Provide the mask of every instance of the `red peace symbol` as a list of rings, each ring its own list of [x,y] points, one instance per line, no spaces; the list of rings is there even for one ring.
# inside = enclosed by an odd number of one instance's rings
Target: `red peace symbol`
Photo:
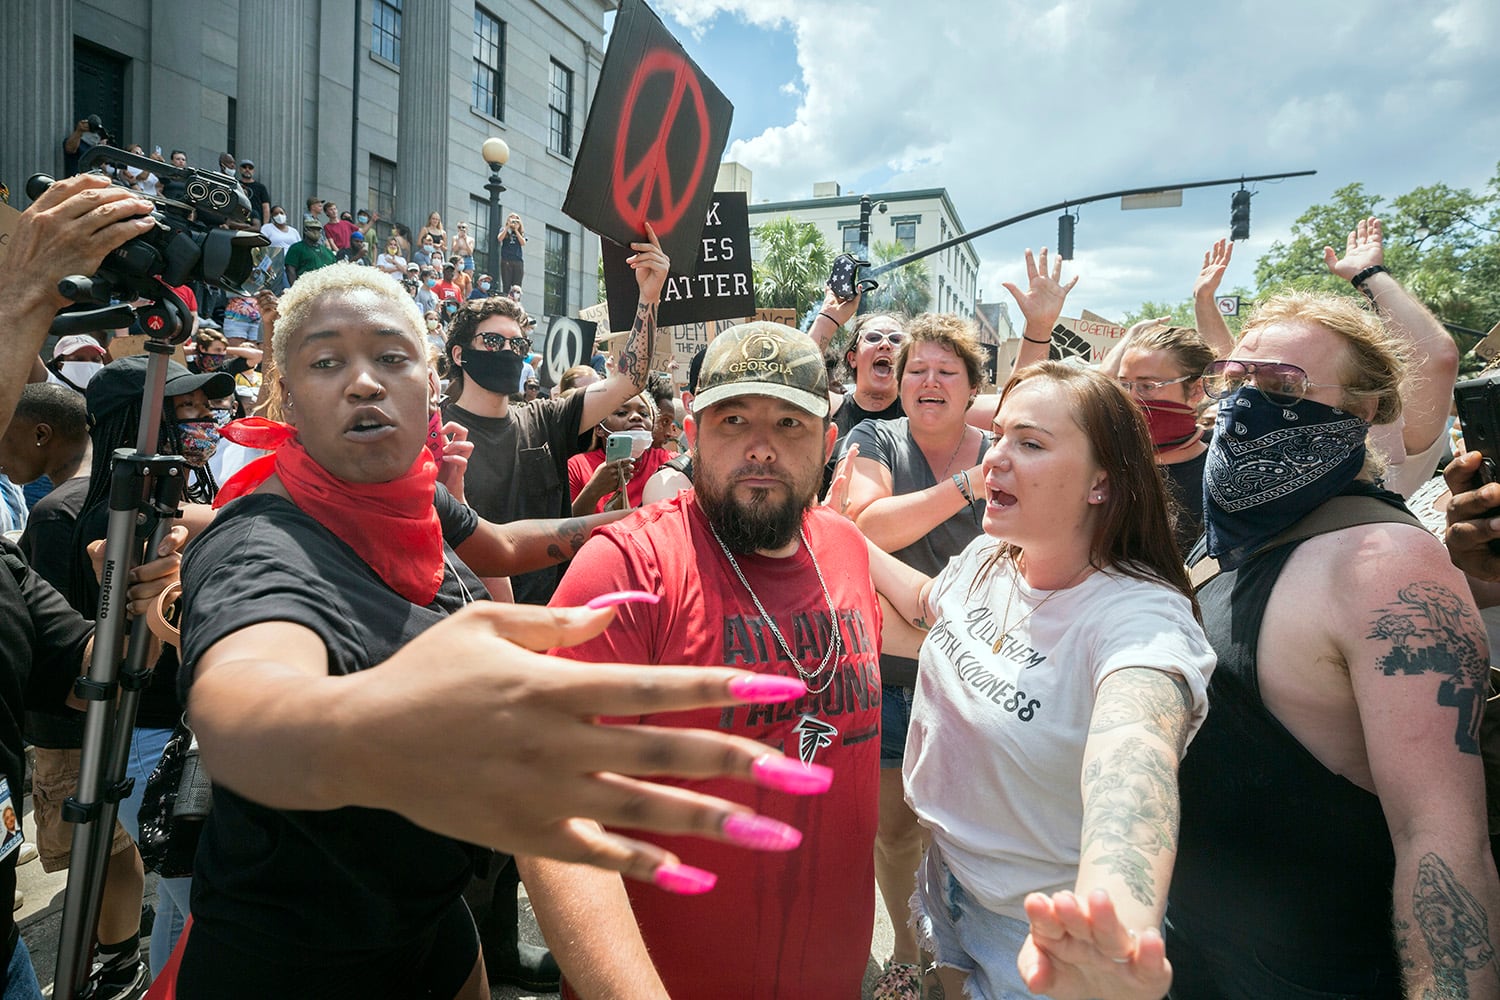
[[[642,232],[646,221],[661,235],[670,233],[684,214],[703,176],[710,140],[709,113],[697,75],[684,58],[666,49],[657,49],[646,54],[637,68],[624,98],[622,119],[617,131],[611,181],[611,193],[617,212],[633,231]],[[672,77],[671,96],[661,118],[658,132],[636,164],[627,171],[625,161],[627,140],[638,97],[645,83],[657,74],[666,74]],[[685,94],[691,97],[691,112],[695,114],[698,133],[698,146],[690,180],[679,188],[674,185],[667,150],[668,139],[685,111],[682,106]],[[653,194],[659,203],[659,213],[652,213]]]
[[[150,329],[156,331],[162,330],[165,326],[165,321],[161,316],[151,315],[147,317],[145,325]]]

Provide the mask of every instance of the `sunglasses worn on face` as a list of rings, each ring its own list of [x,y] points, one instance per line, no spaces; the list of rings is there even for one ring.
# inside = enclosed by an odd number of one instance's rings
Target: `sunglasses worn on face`
[[[1127,392],[1138,395],[1159,390],[1167,386],[1187,382],[1199,376],[1190,374],[1176,378],[1165,380],[1134,380],[1116,377],[1115,381]]]
[[[1205,393],[1212,398],[1221,399],[1231,395],[1246,383],[1251,383],[1269,399],[1279,404],[1290,405],[1302,399],[1309,388],[1330,388],[1351,389],[1355,387],[1344,385],[1317,383],[1310,380],[1304,370],[1297,366],[1280,362],[1257,362],[1230,360],[1219,360],[1211,363],[1205,368],[1202,378]]]
[[[893,331],[869,330],[861,335],[862,342],[873,345],[887,340],[892,346],[898,347],[908,339],[908,335],[904,331],[898,330]]]
[[[486,348],[496,351],[501,350],[509,350],[522,355],[529,353],[531,348],[530,340],[525,335],[507,338],[500,333],[486,332],[477,335]]]

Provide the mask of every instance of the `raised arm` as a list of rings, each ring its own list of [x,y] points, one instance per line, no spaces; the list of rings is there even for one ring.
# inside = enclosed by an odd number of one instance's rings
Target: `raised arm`
[[[835,295],[831,288],[825,288],[824,300],[808,331],[822,352],[827,350],[838,330],[848,323],[858,311],[860,296],[858,291],[852,299],[842,299]]]
[[[1234,242],[1221,238],[1204,256],[1203,265],[1193,287],[1193,303],[1195,322],[1198,333],[1213,350],[1218,358],[1226,357],[1234,348],[1235,342],[1229,327],[1217,307],[1216,296],[1222,279],[1232,258]]]
[[[1461,578],[1432,536],[1416,528],[1384,525],[1350,529],[1334,574],[1341,581],[1329,631],[1347,665],[1374,792],[1379,796],[1395,854],[1393,930],[1406,972],[1407,996],[1500,996],[1500,967],[1496,961],[1492,920],[1500,919],[1500,886],[1489,850],[1479,735],[1488,689],[1487,633]]]
[[[626,260],[634,271],[639,291],[639,301],[633,325],[620,350],[612,374],[586,388],[581,426],[587,428],[602,420],[627,399],[645,390],[650,372],[658,306],[670,265],[669,259],[661,250],[659,241],[651,227],[646,224],[648,241],[631,243],[634,254]]]
[[[1030,364],[1047,359],[1053,330],[1061,313],[1065,299],[1079,279],[1077,275],[1064,286],[1060,281],[1063,259],[1059,256],[1053,259],[1049,274],[1048,249],[1044,246],[1036,258],[1028,247],[1024,256],[1029,286],[1024,293],[1013,283],[1005,282],[1004,286],[1016,301],[1025,322],[1022,333],[1023,341],[1011,373]]]
[[[1332,274],[1350,281],[1372,301],[1388,328],[1411,347],[1411,370],[1417,374],[1402,386],[1404,427],[1402,439],[1407,456],[1427,450],[1445,429],[1459,364],[1459,353],[1456,343],[1431,312],[1383,268],[1383,227],[1378,217],[1361,220],[1347,238],[1344,257],[1339,258],[1332,247],[1324,247],[1324,261]]]
[[[156,225],[149,216],[154,204],[97,174],[82,174],[56,182],[21,215],[0,261],[0,359],[0,435],[5,431],[56,313],[71,303],[58,292],[58,281],[72,274],[92,275],[108,252]]]
[[[1033,930],[1018,962],[1029,989],[1059,998],[1103,996],[1154,1000],[1165,993],[1172,979],[1159,932],[1177,847],[1180,811],[1177,774],[1191,719],[1191,698],[1186,684],[1178,676],[1147,667],[1128,667],[1109,674],[1099,687],[1084,753],[1081,789],[1084,809],[1078,878],[1073,892],[1030,896],[1025,905]]]

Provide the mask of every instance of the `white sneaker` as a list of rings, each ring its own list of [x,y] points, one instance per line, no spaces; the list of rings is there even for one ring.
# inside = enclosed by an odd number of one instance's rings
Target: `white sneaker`
[[[35,844],[29,841],[24,841],[19,850],[17,862],[18,867],[37,860],[39,856],[39,852]]]

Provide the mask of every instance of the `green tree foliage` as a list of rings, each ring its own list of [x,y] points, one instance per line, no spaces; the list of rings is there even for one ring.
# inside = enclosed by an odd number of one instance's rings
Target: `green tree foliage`
[[[865,296],[866,309],[870,312],[882,312],[910,316],[915,316],[928,310],[932,301],[930,270],[925,260],[919,260],[882,275],[877,279],[881,287]],[[894,241],[879,241],[872,248],[872,260],[877,265],[899,258],[908,252],[906,247]]]
[[[834,255],[821,233],[814,224],[782,216],[756,227],[755,234],[761,258],[754,264],[755,297],[758,308],[792,308],[801,313],[821,299],[823,287],[831,270]]]

